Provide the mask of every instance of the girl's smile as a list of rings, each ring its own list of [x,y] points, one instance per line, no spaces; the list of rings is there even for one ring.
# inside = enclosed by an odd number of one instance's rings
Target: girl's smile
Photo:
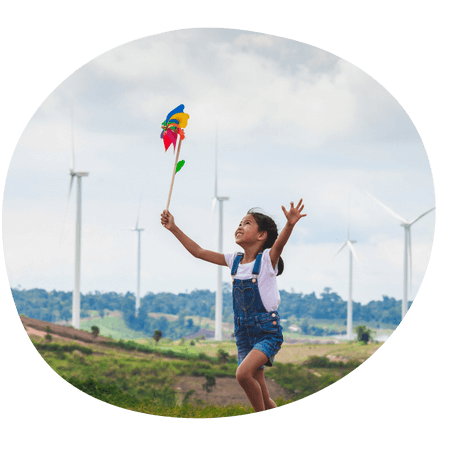
[[[250,242],[257,241],[259,236],[263,236],[261,235],[264,234],[259,231],[258,225],[255,219],[252,214],[247,214],[242,220],[239,225],[235,233],[235,242],[238,244],[246,242]]]

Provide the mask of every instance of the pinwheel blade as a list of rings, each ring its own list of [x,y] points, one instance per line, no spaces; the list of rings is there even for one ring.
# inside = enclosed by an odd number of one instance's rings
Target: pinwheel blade
[[[165,131],[163,138],[165,148],[166,152],[168,148],[172,145],[174,146],[174,150],[175,149],[178,135],[171,130],[169,129]]]
[[[170,121],[174,120],[175,121],[178,123],[180,128],[184,128],[188,125],[187,124],[189,117],[190,116],[186,113],[177,113],[179,114],[174,114],[170,119]]]
[[[168,114],[166,119],[166,123],[168,123],[171,117],[176,114],[181,113],[184,111],[184,106],[185,105],[181,104],[173,110]]]

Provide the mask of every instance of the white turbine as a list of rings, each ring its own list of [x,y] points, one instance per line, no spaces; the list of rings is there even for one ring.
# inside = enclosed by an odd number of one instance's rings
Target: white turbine
[[[332,259],[342,250],[347,246],[349,249],[349,290],[347,306],[347,339],[350,340],[352,339],[352,327],[353,329],[352,320],[353,317],[352,312],[352,302],[353,266],[353,255],[358,262],[360,262],[356,254],[353,244],[358,242],[350,239],[350,199],[349,201],[348,215],[347,234],[347,239],[343,244],[336,252],[331,259]]]
[[[77,179],[77,199],[76,216],[75,239],[75,274],[73,295],[72,308],[72,326],[78,330],[80,326],[80,271],[81,249],[81,180],[83,176],[88,176],[89,172],[75,172],[74,168],[75,164],[74,157],[74,144],[73,121],[73,107],[72,105],[71,116],[71,167],[69,172],[71,179],[70,178],[69,191],[65,211],[63,223],[63,229],[74,178],[75,176]]]
[[[379,204],[388,212],[395,218],[401,222],[400,226],[404,227],[405,232],[404,247],[404,273],[403,288],[402,311],[402,319],[404,318],[407,312],[408,306],[408,264],[409,266],[409,272],[410,290],[411,292],[412,278],[412,264],[411,241],[411,226],[421,218],[436,208],[434,207],[422,214],[413,220],[408,222],[408,221],[404,219],[382,203],[372,195],[366,191],[369,196]]]
[[[134,228],[127,228],[130,230],[137,232],[137,278],[136,299],[136,303],[135,307],[136,311],[136,314],[138,314],[140,306],[140,273],[141,257],[141,253],[140,249],[141,245],[141,232],[145,230],[139,227],[140,206],[139,204],[138,214],[136,224]]]
[[[223,234],[223,201],[228,200],[230,197],[221,197],[217,195],[217,149],[218,133],[216,128],[215,157],[215,178],[214,195],[212,204],[211,219],[214,212],[216,203],[219,202],[219,220],[218,243],[218,252],[222,254]],[[217,285],[215,307],[215,335],[214,339],[218,341],[222,341],[222,270],[222,266],[219,265],[217,275]]]

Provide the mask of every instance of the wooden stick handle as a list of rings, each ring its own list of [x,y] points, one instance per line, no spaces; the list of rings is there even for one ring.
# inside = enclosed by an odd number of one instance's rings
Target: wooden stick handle
[[[176,156],[175,161],[172,178],[170,187],[168,199],[166,209],[167,211],[169,208],[169,206],[171,198],[174,182],[176,171],[179,156],[181,144],[181,136],[179,136],[178,139],[179,139]]]

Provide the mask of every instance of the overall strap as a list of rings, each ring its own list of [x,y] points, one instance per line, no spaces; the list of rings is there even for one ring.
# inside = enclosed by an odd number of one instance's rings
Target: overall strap
[[[241,260],[244,255],[243,253],[237,253],[237,254],[233,263],[233,265],[231,271],[231,275],[233,278],[233,280],[235,275],[236,275],[239,264]]]
[[[253,283],[255,283],[260,271],[262,258],[263,253],[261,252],[257,254],[253,268],[252,275],[252,279]],[[240,261],[241,261],[244,255],[243,253],[237,253],[237,254],[233,263],[231,274],[234,284],[234,281]]]
[[[255,260],[255,263],[254,263],[252,275],[253,275],[255,279],[259,274],[261,266],[262,257],[263,253],[261,252],[259,252]]]

